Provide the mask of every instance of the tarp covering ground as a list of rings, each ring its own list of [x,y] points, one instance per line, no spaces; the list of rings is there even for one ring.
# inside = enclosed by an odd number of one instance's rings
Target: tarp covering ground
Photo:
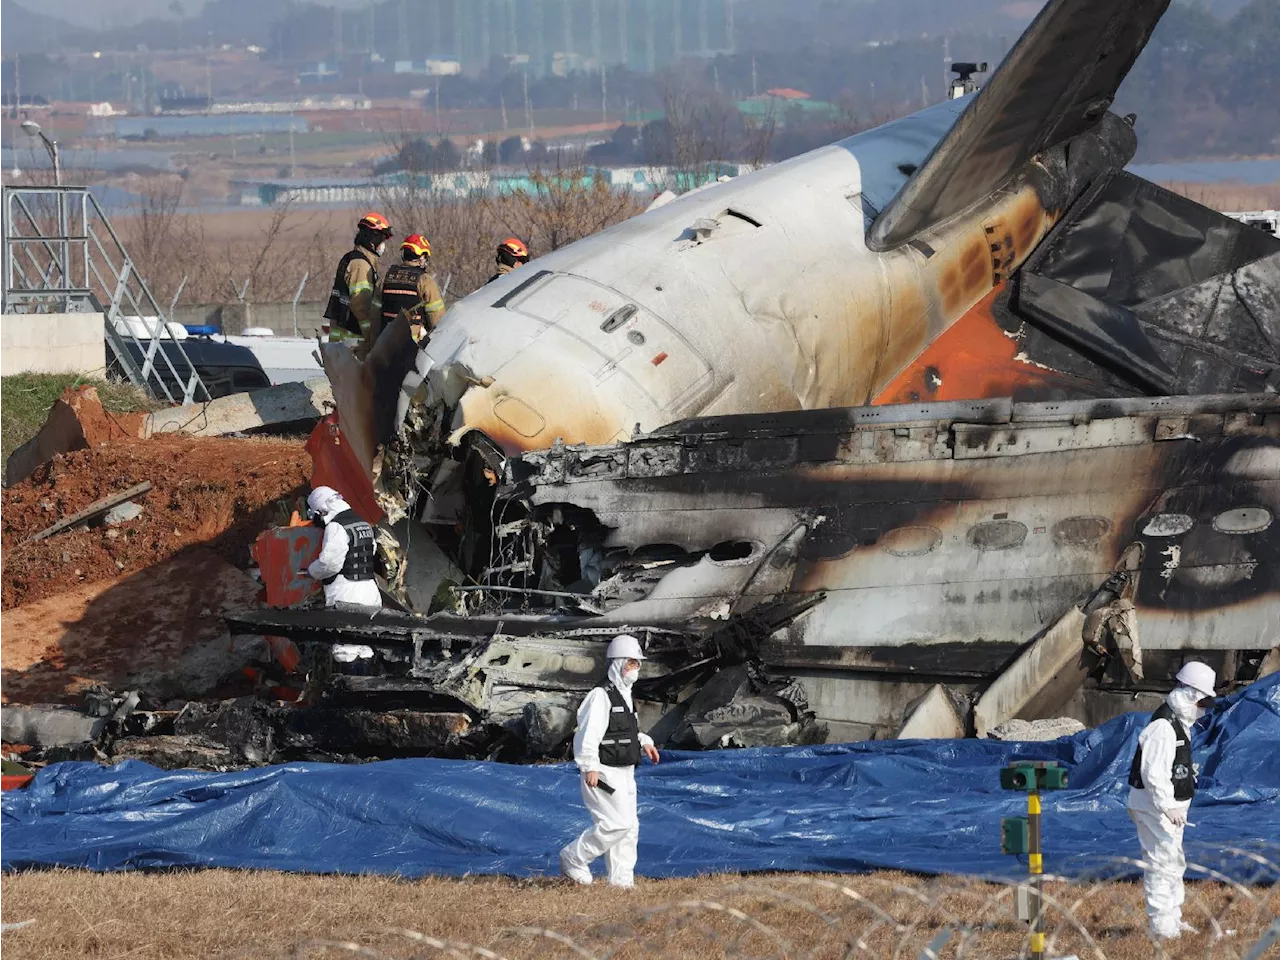
[[[416,759],[359,765],[295,764],[232,773],[166,772],[132,760],[107,769],[90,763],[64,763],[43,769],[27,789],[2,796],[3,867],[10,870],[61,864],[104,871],[137,868],[224,867],[331,873],[538,875],[556,871],[556,851],[586,826],[575,767]],[[650,877],[688,876],[711,871],[859,871],[882,868],[992,876],[1025,876],[1025,862],[1000,853],[1000,818],[1025,812],[1025,796],[1000,790],[997,771],[1013,759],[1057,760],[1070,770],[1070,790],[1044,794],[1046,870],[1076,876],[1108,858],[1139,856],[1126,808],[1127,772],[1145,715],[1131,714],[1075,736],[1043,745],[976,741],[887,741],[800,748],[664,754],[661,764],[640,769],[641,826],[639,872]],[[1201,776],[1186,841],[1192,850],[1280,842],[1280,675],[1239,692],[1194,729],[1194,745]]]

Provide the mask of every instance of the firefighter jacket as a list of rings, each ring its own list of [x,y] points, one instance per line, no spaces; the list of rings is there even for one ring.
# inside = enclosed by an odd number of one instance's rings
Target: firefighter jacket
[[[408,263],[397,263],[388,269],[381,287],[381,328],[384,329],[393,322],[402,310],[407,311],[411,324],[424,324],[432,330],[444,315],[445,305],[440,289],[434,277],[425,267]]]
[[[375,305],[375,295],[378,285],[377,254],[362,247],[356,247],[340,259],[336,272],[332,290],[324,316],[330,323],[329,342],[353,341],[357,342],[365,339],[378,312]]]

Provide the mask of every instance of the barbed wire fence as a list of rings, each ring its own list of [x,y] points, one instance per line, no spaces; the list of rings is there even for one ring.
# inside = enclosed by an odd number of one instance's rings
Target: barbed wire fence
[[[1018,881],[952,876],[929,878],[874,875],[846,878],[783,874],[711,879],[699,896],[636,909],[602,924],[579,918],[561,927],[497,927],[484,944],[443,939],[418,931],[392,927],[353,934],[350,940],[308,939],[264,953],[259,947],[235,956],[271,956],[302,960],[356,956],[389,960],[443,956],[451,958],[605,960],[639,957],[764,960],[846,960],[869,958],[910,958],[914,960],[1007,960],[1030,956],[1029,925],[1017,917]],[[1189,847],[1184,920],[1197,929],[1177,940],[1152,942],[1148,937],[1139,861],[1126,858],[1082,859],[1072,864],[1073,879],[1046,876],[1043,905],[1046,957],[1109,960],[1212,958],[1216,960],[1258,960],[1280,958],[1280,844],[1225,848]]]

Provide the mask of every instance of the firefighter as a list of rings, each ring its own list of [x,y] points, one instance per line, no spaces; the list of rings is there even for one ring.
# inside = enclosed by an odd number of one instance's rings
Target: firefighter
[[[446,311],[442,294],[434,277],[428,270],[432,250],[426,238],[418,233],[405,238],[400,247],[402,262],[392,265],[388,270],[382,282],[380,297],[381,307],[381,322],[378,335],[397,318],[401,311],[407,312],[415,342],[421,343],[437,325]]]
[[[371,342],[370,337],[377,331],[374,322],[378,316],[375,300],[378,284],[377,262],[392,232],[389,222],[380,213],[370,212],[359,219],[353,249],[343,256],[337,267],[333,287],[324,316],[329,322],[329,342],[347,342],[361,358]]]
[[[527,246],[519,239],[515,237],[510,237],[498,244],[496,259],[497,271],[487,282],[491,282],[511,272],[529,261],[530,257]]]

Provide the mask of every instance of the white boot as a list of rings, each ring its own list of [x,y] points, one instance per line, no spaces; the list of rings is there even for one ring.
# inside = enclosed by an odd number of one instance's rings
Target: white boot
[[[593,881],[589,868],[584,865],[575,863],[567,848],[560,850],[559,858],[560,874],[579,885],[591,885]]]

